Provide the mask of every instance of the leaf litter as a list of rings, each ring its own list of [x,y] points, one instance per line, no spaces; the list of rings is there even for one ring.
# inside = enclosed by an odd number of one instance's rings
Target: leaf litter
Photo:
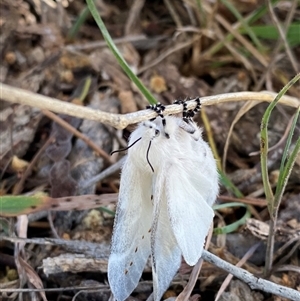
[[[4,225],[7,219],[14,225],[13,216],[20,215],[17,222],[23,226],[19,236],[28,239],[38,237],[42,241],[20,244],[3,240],[0,249],[1,256],[0,287],[27,288],[57,288],[100,284],[99,294],[93,295],[98,300],[108,300],[110,295],[107,283],[106,269],[112,224],[119,183],[119,173],[114,171],[105,178],[86,187],[85,183],[116,163],[120,159],[115,154],[110,160],[104,159],[106,154],[125,145],[132,127],[121,132],[98,123],[63,115],[58,116],[94,143],[104,153],[104,157],[67,129],[57,123],[41,110],[0,100],[0,140],[1,195],[21,194],[36,197],[31,199],[23,198],[28,204],[9,214],[1,210],[1,236],[13,236],[12,226],[6,231]],[[258,38],[264,49],[260,51],[238,19],[223,1],[219,4],[208,2],[176,1],[153,2],[149,1],[113,2],[95,1],[109,31],[129,65],[134,70],[161,103],[170,104],[176,99],[239,91],[255,91],[267,89],[276,92],[294,75],[294,63],[290,59],[291,52],[295,57],[299,54],[300,42],[294,39],[282,42],[278,37]],[[5,1],[1,1],[1,82],[66,101],[78,102],[81,95],[86,95],[78,103],[114,113],[126,113],[146,108],[147,103],[123,72],[105,45],[98,29],[89,15],[72,38],[68,39],[68,32],[86,5],[84,1]],[[265,103],[248,106],[234,102],[205,108],[214,141],[223,160],[227,176],[247,199],[265,200],[261,177],[259,156],[249,154],[259,150],[259,135],[261,119],[266,107]],[[297,159],[279,211],[276,240],[273,281],[300,290],[299,265],[300,210],[299,205],[300,194],[299,185],[300,165]],[[222,239],[213,236],[209,251],[236,265],[256,242],[262,242],[243,267],[258,276],[262,273],[269,216],[264,201],[262,205],[251,205],[252,219],[233,233],[222,235]],[[227,274],[205,262],[192,293],[191,299],[212,300]],[[262,1],[233,1],[234,7],[255,30],[260,26],[274,26],[274,16],[261,8]],[[269,145],[276,145],[285,134],[286,127],[295,112],[291,108],[277,106],[269,126]],[[253,292],[242,282],[233,280],[219,300],[243,300],[245,295],[254,300],[278,300],[279,297]],[[296,26],[300,8],[295,8],[292,1],[273,1],[273,8],[281,22],[292,29]],[[186,285],[191,269],[184,262],[165,297],[178,295]],[[146,300],[152,289],[148,265],[135,292],[135,300]],[[274,188],[284,143],[269,152],[269,173],[273,175],[272,184]],[[244,212],[232,207],[232,210],[220,212],[214,223],[230,224],[243,216]],[[23,293],[23,300],[58,300],[59,292]],[[236,197],[222,186],[219,202]],[[52,220],[56,232],[62,240],[53,244],[46,243],[54,236],[51,226]],[[299,86],[295,85],[287,93],[299,98]],[[6,277],[17,267],[18,282]],[[70,300],[76,292],[66,291],[59,293]],[[84,83],[89,76],[92,82],[85,94]],[[88,245],[90,241],[104,247],[97,250]],[[71,267],[81,262],[76,271],[68,268],[59,270],[62,266]],[[38,153],[51,136],[54,141]],[[79,239],[87,249],[85,250],[75,244]],[[57,269],[49,272],[54,263],[46,263],[53,260]],[[299,136],[299,124],[297,124],[295,137]],[[10,300],[16,299],[19,294],[13,293]],[[259,13],[264,14],[264,19],[259,19]],[[202,124],[200,117],[196,116],[197,121]],[[54,210],[49,216],[46,210]],[[23,222],[26,215],[29,223]]]

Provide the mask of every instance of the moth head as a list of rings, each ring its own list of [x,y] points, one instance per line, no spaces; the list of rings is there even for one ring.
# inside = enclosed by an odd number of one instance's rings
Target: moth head
[[[164,132],[164,128],[160,118],[160,122],[154,121],[147,121],[141,122],[138,126],[135,131],[133,131],[130,137],[129,144],[128,157],[132,158],[132,162],[142,168],[151,172],[154,172],[158,165],[160,161],[158,161],[159,155],[161,151],[161,146],[165,144],[163,140],[168,140]]]
[[[152,140],[157,137],[160,136],[161,132],[161,128],[155,123],[151,121],[146,121],[142,123],[143,131],[142,135],[142,139],[147,139]]]

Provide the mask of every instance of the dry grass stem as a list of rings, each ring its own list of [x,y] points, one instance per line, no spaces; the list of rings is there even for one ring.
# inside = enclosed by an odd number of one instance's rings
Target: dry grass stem
[[[254,253],[258,247],[259,245],[259,243],[257,243],[257,244],[250,248],[246,254],[243,257],[236,265],[236,267],[242,267],[247,261]],[[230,273],[225,279],[222,284],[215,298],[215,301],[218,301],[224,291],[225,291],[233,277],[232,273],[231,275]]]
[[[236,124],[242,117],[245,114],[255,106],[260,103],[257,101],[247,101],[239,110],[237,114],[235,115],[234,119],[231,124],[229,129],[224,148],[223,152],[222,165],[222,169],[225,173],[226,171],[226,167],[227,157],[230,139],[233,131],[233,129]]]
[[[300,72],[299,71],[298,68],[297,63],[292,52],[290,48],[286,37],[286,33],[284,28],[282,28],[281,24],[280,24],[278,19],[274,12],[271,1],[269,0],[267,2],[268,8],[274,24],[278,30],[279,34],[280,37],[283,43],[288,57],[292,65],[295,72],[296,73]]]
[[[217,256],[203,249],[202,259],[220,268],[229,273],[233,274],[234,276],[248,284],[252,289],[257,289],[266,292],[274,294],[278,296],[292,300],[300,300],[300,292],[290,288],[256,277],[250,273],[243,269],[235,266],[223,260]],[[97,253],[99,254],[100,252],[95,252],[99,246],[99,244],[86,242],[76,241],[72,241],[52,239],[31,239],[11,237],[3,237],[3,240],[14,242],[42,244],[51,244],[52,241],[56,245],[62,244],[65,245],[69,245],[69,249],[70,251],[75,248],[82,253],[84,253],[88,256],[93,256]],[[1,289],[2,292],[24,292],[29,290],[23,289],[10,288],[8,289]],[[48,289],[31,289],[31,291],[51,291]],[[73,287],[72,289],[81,289],[79,288]],[[81,245],[84,249],[80,249]]]
[[[125,34],[126,36],[135,32],[135,29],[138,25],[141,11],[144,6],[145,0],[135,0],[132,5],[129,14],[129,16],[126,23],[125,28]]]
[[[215,18],[223,27],[235,37],[237,41],[239,41],[255,58],[265,67],[269,66],[268,65],[268,61],[251,43],[238,32],[238,28],[237,26],[233,26],[224,18],[220,15],[216,14]]]
[[[156,117],[156,113],[149,109],[123,115],[119,114],[114,114],[101,111],[64,102],[57,99],[38,94],[22,89],[14,87],[1,83],[0,88],[2,99],[13,103],[23,104],[42,109],[46,109],[55,112],[89,120],[95,120],[118,129],[125,129],[128,125],[133,124]],[[211,96],[201,97],[201,103],[203,106],[212,105],[228,102],[243,101],[248,101],[271,102],[276,95],[276,93],[265,91],[260,92],[241,92],[221,94]],[[300,105],[300,100],[294,97],[288,96],[284,96],[280,99],[279,103],[296,108]],[[176,105],[168,105],[163,113],[166,115],[174,114],[182,112],[182,106]],[[187,103],[188,110],[196,107],[196,102],[190,99]]]
[[[82,140],[89,146],[100,156],[109,164],[113,164],[113,162],[108,154],[95,143],[91,140],[85,135],[83,134],[75,128],[58,116],[54,114],[48,110],[42,110],[43,114],[54,121],[55,122],[60,125],[78,138]]]

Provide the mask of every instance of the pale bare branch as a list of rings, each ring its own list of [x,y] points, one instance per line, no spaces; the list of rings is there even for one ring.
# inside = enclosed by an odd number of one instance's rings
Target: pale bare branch
[[[61,101],[57,99],[49,97],[11,86],[1,83],[0,84],[0,95],[2,99],[14,103],[23,104],[42,109],[46,109],[56,113],[65,114],[72,116],[89,120],[95,120],[118,129],[124,129],[129,125],[153,118],[158,115],[152,110],[144,110],[132,113],[122,115],[118,114],[109,113]],[[221,103],[239,101],[250,101],[271,102],[274,98],[276,94],[272,92],[264,91],[260,92],[242,92],[230,93],[201,97],[201,104],[204,106],[213,105]],[[289,106],[297,108],[300,104],[300,100],[294,97],[288,96],[284,96],[280,99],[280,103]],[[166,115],[174,114],[182,112],[182,106],[178,105],[168,105],[163,113]],[[191,100],[186,103],[189,110],[195,108],[196,104],[195,100]]]
[[[300,292],[295,290],[272,282],[261,278],[256,277],[244,269],[237,267],[225,261],[213,254],[203,249],[202,259],[222,269],[248,284],[251,289],[260,290],[266,292],[292,300],[300,300]],[[66,240],[49,238],[45,239],[41,238],[35,238],[31,239],[12,237],[2,237],[3,240],[13,242],[19,242],[35,244],[59,245],[70,251],[74,251],[78,253],[82,253],[91,258],[95,258],[95,254],[101,254],[101,258],[108,258],[109,254],[109,249],[99,249],[100,245],[99,244],[82,241],[70,241]],[[1,289],[2,292],[24,292],[24,289],[9,288],[11,289]],[[48,289],[38,289],[33,291],[48,291]],[[76,290],[76,287],[72,288]],[[97,287],[93,287],[95,290]]]
[[[243,269],[235,266],[223,260],[211,253],[203,249],[202,258],[207,261],[216,266],[228,272],[244,282],[249,285],[251,289],[256,290],[260,290],[266,292],[292,300],[300,300],[300,292],[295,290],[272,282],[255,276]]]

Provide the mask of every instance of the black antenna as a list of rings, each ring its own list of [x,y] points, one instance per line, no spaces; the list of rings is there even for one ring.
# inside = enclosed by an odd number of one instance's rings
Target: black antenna
[[[149,160],[148,155],[149,157],[149,151],[151,146],[151,142],[152,142],[150,139],[148,149],[147,148],[146,158],[148,163],[151,168],[153,173],[154,173],[154,169]]]
[[[124,148],[117,150],[111,152],[110,155],[114,154],[115,153],[125,151],[132,147],[134,145],[143,138],[141,137],[139,138],[134,142],[130,145]]]

